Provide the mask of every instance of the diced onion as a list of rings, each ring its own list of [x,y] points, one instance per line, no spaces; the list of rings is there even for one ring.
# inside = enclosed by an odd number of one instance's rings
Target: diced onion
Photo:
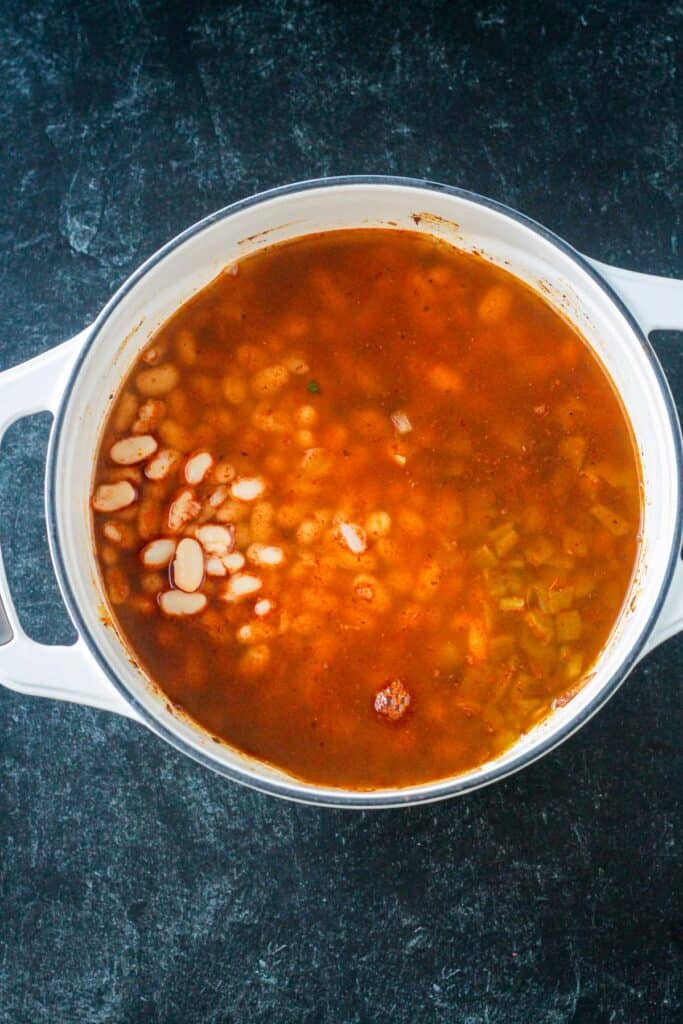
[[[412,431],[413,427],[406,413],[402,411],[394,411],[390,417],[391,421],[396,430],[400,434],[406,434]]]

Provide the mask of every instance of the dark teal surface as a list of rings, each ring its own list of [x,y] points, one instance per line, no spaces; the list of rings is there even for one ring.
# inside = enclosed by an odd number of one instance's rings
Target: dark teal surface
[[[82,708],[18,696],[0,687],[0,1023],[9,1024],[279,1024],[355,1022],[359,1024],[668,1024],[681,1019],[681,640],[673,640],[645,660],[600,715],[559,750],[511,780],[454,802],[420,809],[370,814],[300,808],[250,793],[199,768],[128,720]],[[592,256],[637,270],[681,276],[681,46],[683,8],[679,2],[355,3],[279,0],[270,3],[4,2],[0,8],[0,369],[45,350],[84,327],[128,274],[168,238],[215,208],[262,188],[323,174],[388,173],[430,177],[489,195],[534,217]],[[73,635],[49,569],[40,493],[49,418],[41,416],[12,427],[0,451],[0,537],[19,609],[32,637],[62,643]],[[683,400],[683,335],[661,335],[655,340],[677,399]]]

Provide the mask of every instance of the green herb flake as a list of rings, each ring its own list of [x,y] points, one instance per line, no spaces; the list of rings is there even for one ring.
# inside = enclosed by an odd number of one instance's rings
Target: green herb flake
[[[310,380],[307,385],[307,391],[312,394],[319,394],[321,390],[320,384],[315,380]]]

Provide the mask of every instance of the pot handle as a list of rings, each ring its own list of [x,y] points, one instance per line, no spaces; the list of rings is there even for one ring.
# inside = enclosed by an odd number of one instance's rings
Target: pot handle
[[[589,259],[588,261],[607,282],[624,302],[646,334],[656,330],[683,330],[683,280],[662,277],[626,270]]]
[[[72,701],[136,717],[132,709],[108,681],[97,665],[81,637],[72,646],[52,646],[39,643],[29,638],[23,630],[14,607],[0,549],[0,683],[19,692]],[[0,373],[0,442],[8,427],[18,419],[42,411],[55,412],[61,400],[70,371],[89,333],[86,329],[68,341],[22,364]]]
[[[626,305],[646,335],[655,330],[672,330],[683,331],[683,280],[654,276],[613,267],[594,260],[589,260],[598,272],[609,283]],[[644,654],[683,630],[683,561],[680,557],[663,607],[646,645]]]

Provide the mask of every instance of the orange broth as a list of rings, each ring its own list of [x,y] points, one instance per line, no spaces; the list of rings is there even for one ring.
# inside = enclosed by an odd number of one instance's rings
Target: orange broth
[[[114,403],[103,433],[94,479],[94,536],[106,589],[121,636],[155,683],[202,727],[234,747],[312,783],[359,789],[412,785],[461,773],[498,755],[577,691],[607,640],[628,592],[637,553],[641,511],[639,464],[627,419],[608,377],[582,337],[542,297],[501,268],[418,231],[359,229],[311,235],[263,249],[231,266],[163,324],[141,355]]]

